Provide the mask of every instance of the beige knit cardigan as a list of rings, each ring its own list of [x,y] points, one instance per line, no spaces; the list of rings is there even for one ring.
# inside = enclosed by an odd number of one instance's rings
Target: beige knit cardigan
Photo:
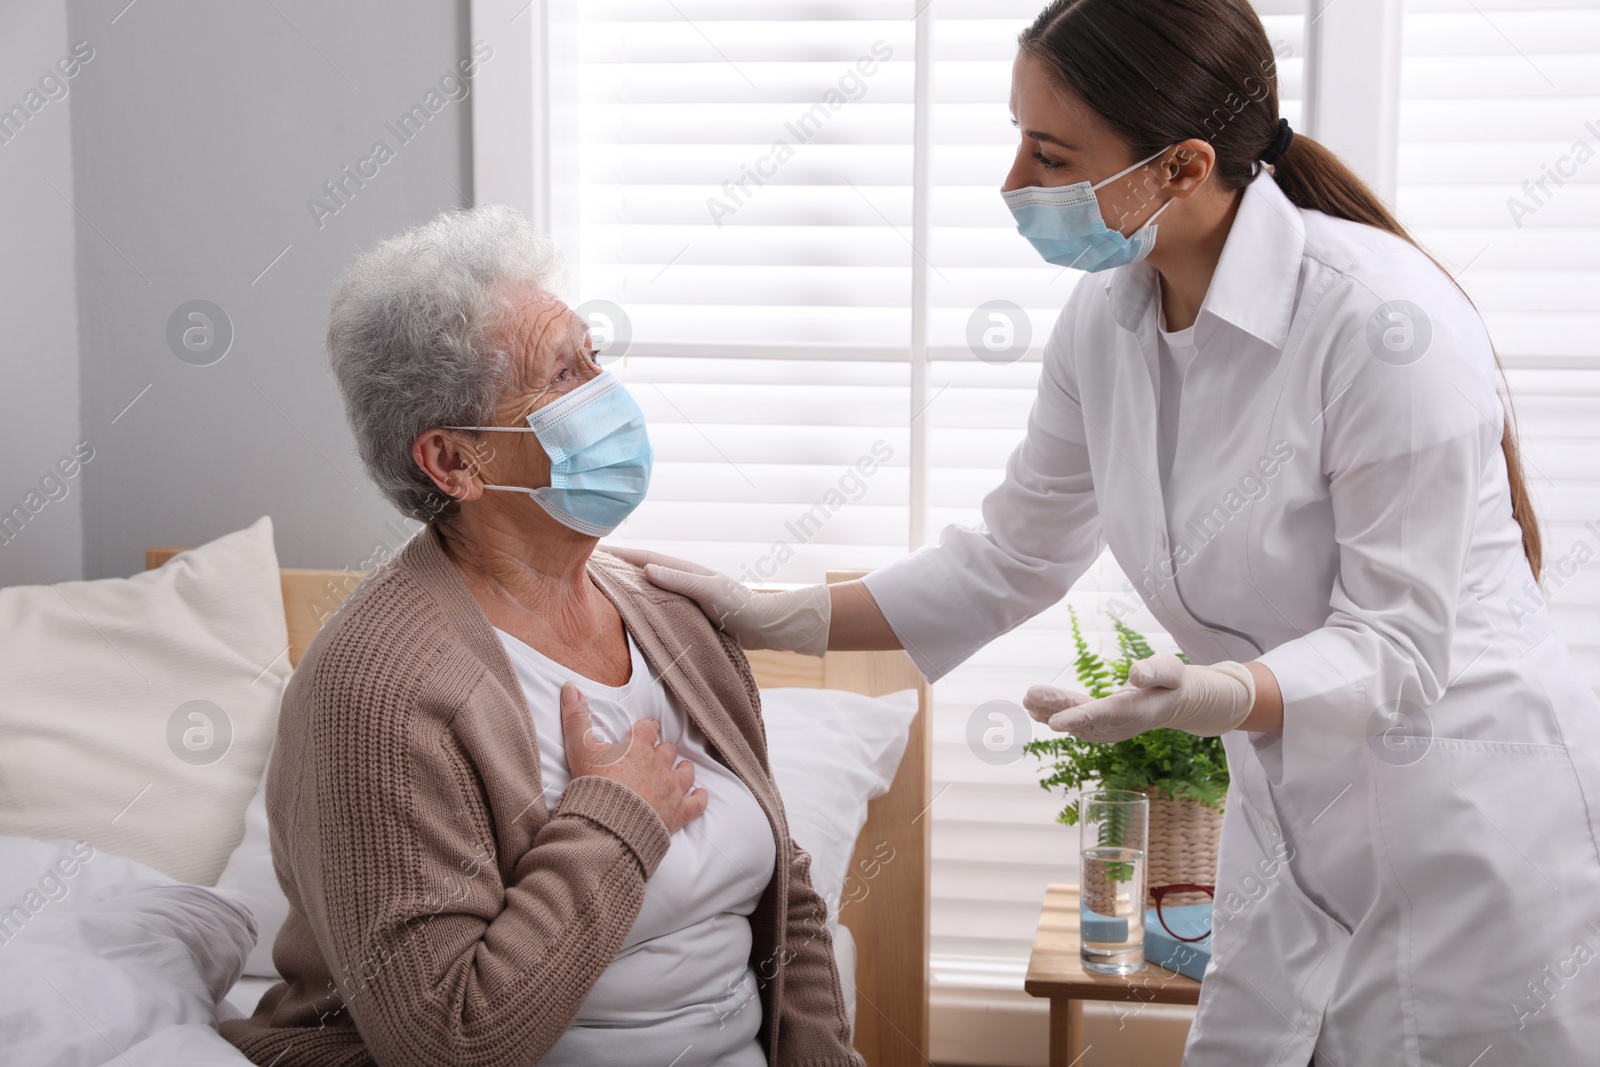
[[[630,789],[597,775],[574,778],[550,815],[543,795],[538,744],[528,708],[503,647],[429,526],[356,591],[313,641],[285,693],[267,785],[274,867],[292,908],[272,950],[282,980],[264,994],[253,1017],[222,1023],[220,1033],[256,1064],[505,1067],[536,1064],[567,1029],[597,978],[613,960],[635,920],[647,881],[669,846],[669,834],[651,807]],[[771,824],[776,847],[775,871],[750,919],[762,1017],[759,1038],[772,1064],[857,1067],[822,899],[809,883],[809,855],[792,842],[769,766],[756,686],[743,653],[691,601],[651,585],[636,567],[597,551],[587,569],[647,658],[721,760],[748,786]],[[664,1050],[662,1067],[680,1050]]]

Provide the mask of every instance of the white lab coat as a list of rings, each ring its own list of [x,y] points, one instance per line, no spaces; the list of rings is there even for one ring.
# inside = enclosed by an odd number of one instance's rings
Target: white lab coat
[[[1282,734],[1233,732],[1225,740],[1232,774],[1219,859],[1214,950],[1184,1062],[1191,1067],[1337,1065],[1575,1064],[1600,1062],[1600,701],[1581,680],[1539,599],[1510,509],[1493,354],[1479,317],[1439,268],[1398,237],[1295,207],[1265,172],[1247,188],[1196,324],[1197,355],[1185,374],[1168,491],[1157,480],[1157,274],[1142,263],[1082,278],[1047,343],[1036,401],[1003,483],[983,500],[983,526],[947,528],[937,542],[869,576],[865,582],[923,674],[936,680],[984,644],[1060,600],[1107,544],[1145,604],[1195,663],[1259,660],[1274,672],[1285,700]],[[1402,300],[1424,310],[1428,341],[1414,311],[1409,351],[1402,319],[1368,327],[1384,303]]]

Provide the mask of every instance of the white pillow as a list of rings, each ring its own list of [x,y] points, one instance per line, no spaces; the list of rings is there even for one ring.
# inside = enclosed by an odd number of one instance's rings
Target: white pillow
[[[277,879],[271,852],[268,815],[265,794],[268,762],[244,812],[244,834],[216,883],[216,888],[250,908],[257,922],[257,943],[247,958],[242,972],[245,976],[280,977],[272,960],[273,946],[289,912],[289,903]]]
[[[854,1034],[857,1015],[856,979],[857,947],[850,927],[836,922],[830,930],[837,972],[839,976],[851,1034]]]
[[[127,578],[0,589],[0,738],[0,834],[86,841],[97,849],[137,860],[179,881],[213,885],[241,837],[244,812],[262,770],[275,728],[280,689],[290,670],[280,579],[269,517],[179,556],[162,567]]]
[[[868,800],[887,793],[901,760],[918,707],[917,690],[909,689],[875,698],[840,690],[809,688],[776,688],[761,690],[762,710],[774,778],[783,801],[793,840],[812,855],[811,882],[829,904],[830,920],[834,922],[858,836],[866,822]]]

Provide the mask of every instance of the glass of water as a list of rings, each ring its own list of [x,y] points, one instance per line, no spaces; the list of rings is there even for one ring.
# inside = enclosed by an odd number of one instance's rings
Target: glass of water
[[[1081,961],[1086,972],[1123,975],[1144,969],[1144,915],[1149,804],[1146,794],[1123,790],[1099,790],[1082,793],[1079,800],[1080,856],[1080,911]]]

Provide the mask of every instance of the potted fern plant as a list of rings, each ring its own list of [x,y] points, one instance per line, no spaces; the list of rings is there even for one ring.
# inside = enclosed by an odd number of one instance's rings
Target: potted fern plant
[[[1042,788],[1072,794],[1091,783],[1099,788],[1138,791],[1150,796],[1148,876],[1149,886],[1181,883],[1210,884],[1214,879],[1217,847],[1229,774],[1221,738],[1196,736],[1174,729],[1155,729],[1116,743],[1095,743],[1064,735],[1029,742],[1024,749],[1049,767],[1040,782]],[[1078,683],[1093,697],[1102,699],[1126,683],[1132,663],[1155,654],[1143,636],[1113,616],[1112,622],[1117,637],[1118,655],[1109,662],[1088,647],[1076,611],[1069,608]],[[1055,818],[1065,826],[1077,825],[1078,811],[1075,801],[1069,801]],[[1196,903],[1207,899],[1199,893],[1166,898],[1173,904]]]

